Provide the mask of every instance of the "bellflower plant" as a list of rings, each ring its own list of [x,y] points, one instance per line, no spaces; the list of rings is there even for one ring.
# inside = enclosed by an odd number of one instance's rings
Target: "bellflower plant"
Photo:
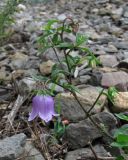
[[[54,101],[53,97],[46,95],[37,95],[33,98],[32,103],[32,110],[30,114],[29,113],[29,117],[28,121],[31,121],[38,116],[47,123],[48,122],[53,119],[52,118],[53,116],[57,116],[59,115],[55,113],[54,108]]]

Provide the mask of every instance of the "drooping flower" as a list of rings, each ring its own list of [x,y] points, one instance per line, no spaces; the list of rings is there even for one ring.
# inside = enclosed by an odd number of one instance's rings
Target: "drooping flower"
[[[53,119],[52,118],[53,116],[57,116],[59,115],[55,113],[54,108],[54,101],[53,97],[45,95],[37,95],[33,98],[32,103],[32,110],[30,114],[29,113],[29,117],[28,121],[32,121],[35,117],[39,116],[40,118],[46,122],[48,122]]]

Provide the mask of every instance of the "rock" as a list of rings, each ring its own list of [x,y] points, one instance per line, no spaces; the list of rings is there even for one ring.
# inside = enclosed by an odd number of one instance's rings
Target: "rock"
[[[97,0],[95,3],[100,5],[106,3],[110,2],[108,1],[110,0]]]
[[[115,112],[121,112],[128,111],[128,92],[118,92],[117,96],[114,98],[114,103],[112,107],[110,108]]]
[[[54,49],[49,48],[51,49],[46,50],[45,53],[44,53],[39,56],[42,61],[45,62],[49,60],[51,60],[55,62],[58,62],[57,58],[53,50]],[[60,58],[58,59],[62,59],[64,56],[61,52],[57,50],[57,56]]]
[[[95,159],[94,154],[92,154],[92,152],[90,148],[80,148],[82,149],[78,149],[73,151],[68,152],[65,158],[65,160],[80,160],[84,159],[85,160],[90,160]],[[104,148],[104,147],[98,144],[98,145],[93,146],[93,148],[97,156],[102,157],[108,157],[108,153],[107,152]]]
[[[124,92],[128,91],[128,83],[120,83],[116,85],[115,88],[119,91]]]
[[[91,74],[91,79],[89,83],[92,85],[99,86],[101,83],[102,73],[100,71],[94,70],[93,70]]]
[[[26,10],[26,6],[22,4],[20,4],[16,7],[19,7],[17,8],[23,11]]]
[[[114,20],[119,20],[121,17],[123,13],[123,8],[122,7],[115,9],[111,10],[111,14],[113,15],[111,15]]]
[[[120,49],[124,49],[128,50],[128,42],[116,42],[112,44],[115,44],[113,45],[117,47],[116,48]]]
[[[128,56],[128,51],[124,51],[124,56],[127,60]]]
[[[121,28],[114,26],[112,26],[110,30],[110,32],[111,34],[117,36],[115,37],[119,37],[123,34],[123,30]],[[116,46],[115,49],[116,50],[117,50]],[[113,49],[114,51],[114,46]]]
[[[124,17],[128,18],[128,7],[125,7],[123,15]]]
[[[58,20],[62,21],[66,19],[68,17],[64,14],[60,14],[57,18],[58,18]]]
[[[0,70],[0,80],[6,80],[6,76],[7,78],[6,74],[5,67],[2,67]]]
[[[18,52],[14,54],[15,55],[10,56],[11,60],[11,63],[9,64],[13,70],[18,69],[25,69],[29,58],[28,55],[23,54],[23,53]]]
[[[4,89],[0,89],[0,103],[3,103],[5,101],[11,101],[9,100],[13,99],[13,92],[8,91],[10,90]]]
[[[0,61],[4,60],[7,56],[7,53],[6,52],[2,52],[1,54],[0,52]]]
[[[25,160],[45,160],[41,153],[35,148],[31,142],[27,141],[25,145],[25,151],[24,155],[25,157],[26,155]]]
[[[118,51],[116,47],[114,45],[110,44],[109,43],[108,48],[107,47],[105,51],[110,53],[114,53]]]
[[[88,83],[91,78],[89,75],[83,75],[85,76],[80,76],[80,78],[79,79],[81,84],[85,84]]]
[[[79,105],[73,96],[69,93],[61,93],[55,97],[55,102],[56,104],[59,103],[61,107],[61,113],[63,116],[65,118],[69,120],[74,121],[83,120],[85,117],[86,116],[84,111],[83,110]],[[90,86],[89,87],[79,90],[80,94],[78,92],[77,94],[78,98],[83,106],[86,110],[89,110],[92,105],[98,96],[100,92],[99,93],[98,88]],[[106,102],[106,97],[102,95],[98,102],[94,108],[91,113],[96,113],[100,112],[103,107],[105,106]]]
[[[105,67],[112,67],[118,63],[117,58],[113,55],[102,55],[100,56],[99,57],[100,61],[104,68]]]
[[[88,119],[78,122],[80,123],[69,124],[66,130],[65,137],[64,137],[69,143],[70,148],[73,149],[85,147],[87,145],[90,140],[91,142],[96,139],[102,137],[102,131],[97,128],[90,120],[88,117]],[[104,125],[108,131],[116,127],[117,122],[115,117],[110,113],[104,112],[102,112],[97,114],[91,117],[93,118],[93,119],[96,123]]]
[[[84,68],[84,69],[79,71],[78,75],[81,76],[89,74],[92,70],[92,68]]]
[[[49,82],[48,87],[50,90],[53,86],[54,88],[54,92],[59,93],[64,92],[64,89],[58,85],[57,85],[53,83],[50,83]]]
[[[31,78],[26,78],[28,77],[24,78],[19,82],[19,86],[20,92],[24,95],[30,93],[32,90],[36,88],[36,81],[35,81]]]
[[[24,146],[26,139],[26,135],[22,133],[20,134],[18,134],[11,137],[8,137],[2,140],[0,140],[0,160],[13,160],[18,158],[23,154],[24,150],[23,146]]]
[[[116,72],[118,70],[116,68],[106,67],[101,67],[103,68],[98,68],[98,70],[101,74],[101,72],[104,73],[112,72]]]
[[[0,140],[0,160],[12,160],[16,159],[33,160],[44,160],[44,158],[41,154],[33,145],[30,141],[27,141],[27,138],[25,134],[21,133],[16,135],[15,135],[11,137],[8,137],[2,140]]]
[[[125,59],[119,62],[116,66],[118,66],[120,68],[126,68],[128,71],[128,58],[126,59]]]
[[[51,74],[52,68],[55,63],[53,61],[49,60],[47,62],[43,62],[43,63],[39,65],[41,66],[39,66],[41,74],[46,75],[47,75]]]
[[[101,85],[105,87],[116,86],[118,84],[123,84],[128,83],[128,74],[126,72],[122,71],[117,71],[117,72],[103,73],[102,76]]]

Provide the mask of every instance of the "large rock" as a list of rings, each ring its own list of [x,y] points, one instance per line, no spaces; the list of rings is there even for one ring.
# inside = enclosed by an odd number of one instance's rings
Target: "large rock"
[[[49,60],[46,62],[42,62],[44,63],[40,64],[40,72],[44,75],[49,75],[51,73],[53,65],[55,64],[53,61]]]
[[[25,147],[25,151],[24,156],[25,154],[25,159],[23,160],[45,160],[43,156],[41,154],[33,145],[30,141],[27,141]]]
[[[102,55],[100,56],[99,57],[100,61],[103,66],[106,67],[112,67],[118,63],[117,58],[113,55]]]
[[[94,155],[91,150],[90,148],[80,148],[82,149],[78,149],[73,151],[68,152],[65,158],[65,160],[80,160],[78,159],[82,160],[82,159],[86,160],[90,160],[95,159]],[[108,153],[107,152],[104,148],[103,146],[99,145],[95,145],[93,148],[94,150],[97,155],[97,156],[102,157],[108,157]]]
[[[69,120],[74,121],[82,120],[86,117],[85,113],[76,100],[73,95],[70,94],[72,93],[67,92],[69,93],[64,93],[60,94],[55,97],[56,105],[59,104],[60,104],[61,108],[61,113],[63,116],[65,118]],[[77,94],[78,98],[85,109],[87,111],[89,110],[95,101],[99,94],[98,88],[90,86],[87,86],[89,87],[80,90],[80,95],[78,92]],[[99,100],[97,104],[95,106],[91,113],[96,113],[100,112],[102,108],[103,108],[106,103],[106,97],[103,95],[102,95]]]
[[[0,160],[12,160],[20,158],[21,160],[25,159],[23,160],[44,160],[44,158],[41,154],[33,145],[30,141],[27,141],[27,138],[25,134],[21,133],[22,134],[18,134],[11,137],[8,137],[2,140],[0,140]]]
[[[90,140],[91,142],[96,139],[102,137],[103,132],[96,127],[90,120],[91,119],[88,119],[81,121],[78,123],[69,124],[69,125],[66,130],[65,137],[67,141],[68,139],[69,145],[71,148],[72,149],[80,148],[85,146],[89,144],[88,143]],[[115,118],[112,114],[106,112],[102,112],[92,116],[92,117],[95,122],[100,125],[101,124],[105,126],[108,131],[116,127],[116,124],[117,122]]]
[[[102,75],[101,85],[105,87],[115,86],[119,84],[124,84],[128,83],[128,74],[127,73],[122,71],[120,71],[116,72],[104,73]]]
[[[23,53],[18,52],[13,55],[11,57],[10,55],[11,63],[9,64],[10,66],[13,70],[16,69],[25,69],[28,61],[29,59],[28,55],[23,54]]]
[[[125,42],[115,42],[114,45],[115,46],[119,49],[124,49],[128,50],[128,42],[127,41]]]
[[[23,146],[25,145],[26,139],[27,138],[25,134],[21,133],[22,134],[18,134],[11,137],[8,137],[2,140],[0,140],[0,160],[13,160],[19,157],[23,154],[24,150]]]
[[[128,71],[128,58],[126,59],[125,59],[119,62],[117,65],[119,68],[126,68]]]
[[[118,92],[117,96],[114,98],[114,105],[110,108],[115,112],[121,112],[128,111],[128,92]]]

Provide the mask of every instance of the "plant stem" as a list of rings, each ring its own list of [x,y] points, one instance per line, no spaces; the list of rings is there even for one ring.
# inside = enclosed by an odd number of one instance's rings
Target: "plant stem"
[[[106,131],[99,125],[95,122],[89,113],[90,113],[90,112],[94,107],[101,96],[104,90],[105,89],[103,89],[92,106],[89,110],[90,111],[86,111],[82,104],[80,102],[76,93],[71,91],[70,90],[66,88],[66,89],[70,91],[76,100],[77,102],[83,110],[85,112],[86,116],[86,118],[89,118],[92,123],[99,129],[102,131],[103,131],[104,134],[113,140],[115,139]],[[63,21],[62,30],[62,31],[60,35],[61,36],[61,40],[63,43],[64,39],[63,41],[64,27],[65,23],[67,19],[69,19],[74,25],[74,21],[70,18],[67,18]],[[66,61],[69,73],[72,73],[71,72],[71,70],[67,55],[65,48],[64,50],[64,54]],[[68,81],[68,77],[69,76],[65,75],[67,81],[71,86],[72,84],[71,74],[70,74],[69,79]],[[54,51],[59,63],[62,65],[61,62],[62,61],[60,61],[55,48],[53,47],[52,47]],[[63,85],[58,84],[55,82],[53,82],[60,86],[64,88]],[[53,46],[53,44],[51,40],[50,38],[50,40],[52,44]]]
[[[92,107],[87,111],[88,115],[95,106],[102,94],[103,94],[104,88],[103,88],[98,96],[92,106]]]

